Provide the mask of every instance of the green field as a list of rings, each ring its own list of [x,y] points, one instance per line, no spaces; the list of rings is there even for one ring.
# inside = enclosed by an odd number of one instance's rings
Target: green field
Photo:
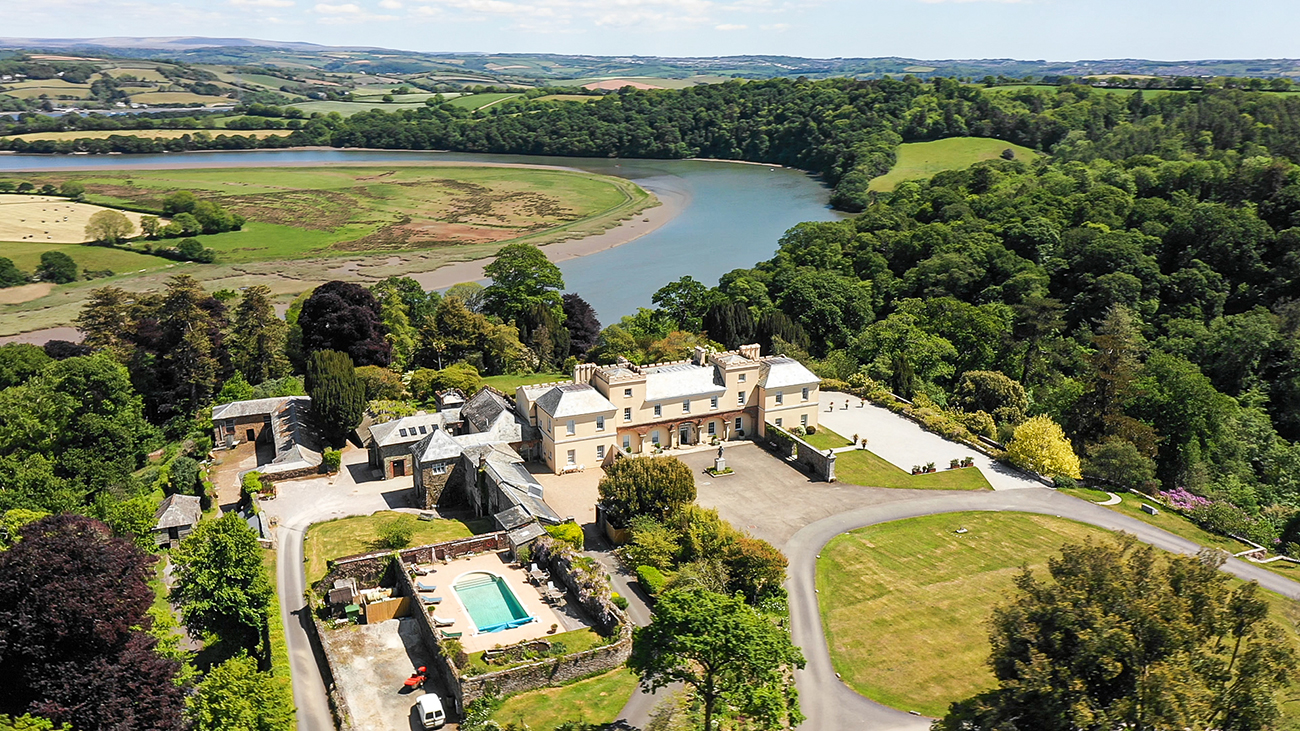
[[[941,717],[949,703],[995,686],[995,679],[985,664],[989,651],[986,623],[994,606],[1005,600],[1022,565],[1041,572],[1064,543],[1109,536],[1108,532],[1063,519],[1037,515],[983,512],[936,515],[873,526],[838,536],[823,549],[816,569],[821,615],[834,668],[854,690],[891,707]],[[1300,645],[1294,627],[1300,612],[1295,603],[1266,592],[1275,622],[1286,628],[1293,644]],[[1284,705],[1285,712],[1300,715],[1294,703]]]
[[[913,475],[895,466],[868,450],[857,449],[836,454],[835,471],[837,480],[844,483],[875,487],[942,490],[987,490],[992,488],[977,467],[945,470],[946,465],[936,465],[940,471],[927,474]]]
[[[474,94],[463,96],[459,96],[447,102],[453,106],[471,110],[476,110],[488,107],[506,100],[520,96],[519,94],[501,93],[485,93],[483,94]]]
[[[387,511],[382,511],[372,515],[339,519],[312,525],[308,528],[304,541],[305,570],[308,587],[325,576],[329,560],[380,550],[375,543],[380,529],[385,523],[403,514]],[[417,546],[469,537],[491,529],[489,519],[468,522],[456,520],[415,521],[415,533],[409,545]]]
[[[519,728],[552,729],[563,722],[575,720],[600,726],[616,721],[620,712],[637,687],[637,678],[628,669],[620,669],[563,686],[526,692],[508,698],[493,716],[493,720],[503,725],[514,722]]]
[[[41,253],[54,250],[68,254],[81,268],[96,271],[111,270],[117,274],[137,271],[141,269],[156,269],[175,262],[122,249],[78,244],[50,244],[34,242],[0,242],[0,255],[12,260],[18,268],[26,272],[32,272],[40,262]]]
[[[559,373],[535,373],[523,375],[506,375],[485,377],[482,382],[482,386],[490,386],[513,396],[518,386],[571,380],[571,374]]]
[[[386,103],[379,101],[377,97],[373,102],[314,101],[295,102],[290,105],[301,110],[309,115],[315,112],[328,113],[337,112],[344,116],[348,116],[360,112],[374,110],[392,111],[404,109],[417,109],[427,106],[422,102],[400,103],[401,102]]]
[[[1015,151],[1015,159],[1029,162],[1040,154],[1026,147],[995,139],[972,137],[958,137],[928,142],[901,144],[897,151],[897,162],[889,172],[872,180],[869,187],[874,191],[891,191],[899,183],[907,180],[926,179],[942,171],[962,169],[981,161],[998,159],[1004,150],[1009,149]]]

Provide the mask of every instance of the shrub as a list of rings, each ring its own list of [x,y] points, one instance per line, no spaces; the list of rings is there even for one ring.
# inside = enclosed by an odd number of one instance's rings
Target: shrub
[[[1068,489],[1077,487],[1078,483],[1075,479],[1066,475],[1056,475],[1052,477],[1053,487],[1057,489]]]
[[[628,544],[621,549],[622,557],[634,566],[644,565],[663,570],[671,569],[681,550],[680,536],[674,529],[650,518],[641,517],[631,520],[630,526],[632,537]]]
[[[379,548],[398,550],[409,546],[415,532],[415,518],[409,515],[400,515],[383,522],[379,529],[376,544]]]
[[[244,475],[241,481],[241,490],[244,498],[247,499],[262,492],[266,487],[261,478],[261,474],[256,471],[250,471]]]
[[[635,457],[617,461],[608,467],[598,486],[601,500],[609,512],[609,517],[616,527],[621,527],[637,516],[647,516],[662,520],[682,506],[694,501],[696,494],[693,471],[684,463],[673,457]]]
[[[530,562],[532,553],[531,546],[525,545],[519,548],[516,553],[516,561],[521,564],[526,564]]]
[[[389,369],[371,365],[356,367],[355,374],[362,383],[365,391],[367,401],[397,401],[403,399],[406,394],[406,388],[398,374]]]
[[[341,451],[337,449],[327,448],[322,453],[322,460],[321,467],[327,474],[333,474],[339,471],[341,464]]]
[[[179,456],[171,463],[169,486],[170,492],[185,495],[195,495],[197,490],[199,470],[198,465],[192,458],[185,456]]]
[[[643,565],[636,568],[636,573],[637,579],[642,588],[650,595],[657,595],[663,588],[667,580],[663,573],[658,569],[652,566]]]
[[[1079,461],[1061,428],[1048,415],[1033,417],[1017,426],[1007,452],[1008,461],[1020,468],[1030,470],[1049,477],[1064,475],[1076,479],[1081,477]]]
[[[460,640],[453,638],[442,640],[443,649],[447,656],[458,669],[465,667],[469,660],[468,654],[466,653]]]
[[[805,428],[806,435],[814,435],[818,432],[814,425],[810,425]]]
[[[630,603],[627,598],[617,593],[613,593],[611,597],[611,602],[621,610],[627,610]]]
[[[584,536],[582,528],[578,524],[570,522],[552,526],[545,526],[546,532],[554,538],[567,544],[580,551],[584,549]]]

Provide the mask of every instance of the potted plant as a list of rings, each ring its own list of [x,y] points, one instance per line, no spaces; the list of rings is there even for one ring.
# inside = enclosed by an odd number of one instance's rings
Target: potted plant
[[[914,475],[920,474],[922,470],[921,466],[914,465],[911,470],[911,473]]]
[[[963,465],[960,460],[956,458],[950,459],[949,469],[956,469]]]
[[[548,631],[548,634],[555,634],[558,628],[558,624],[553,623],[550,627]]]
[[[925,470],[928,473],[932,473],[936,471],[935,462],[926,463]]]
[[[967,456],[961,460],[961,467],[970,467],[974,466],[974,460],[972,456]]]

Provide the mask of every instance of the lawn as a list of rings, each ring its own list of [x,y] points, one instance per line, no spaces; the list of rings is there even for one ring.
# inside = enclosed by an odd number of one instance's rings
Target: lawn
[[[1038,153],[1028,148],[1000,140],[974,137],[958,137],[927,142],[901,144],[897,150],[897,161],[888,173],[872,180],[869,187],[874,191],[892,191],[897,184],[906,180],[925,179],[943,171],[961,169],[985,160],[998,159],[1004,150],[1010,149],[1015,152],[1016,159],[1028,162],[1036,158]]]
[[[205,106],[224,105],[235,105],[235,100],[225,97],[200,95],[189,92],[167,92],[151,91],[131,95],[129,100],[133,103],[153,105],[198,104]]]
[[[1107,531],[1049,516],[983,512],[936,515],[872,526],[836,537],[822,550],[816,571],[822,621],[835,670],[857,691],[885,705],[930,716],[942,716],[949,703],[995,686],[995,680],[985,664],[989,651],[986,623],[994,606],[1005,599],[1022,564],[1041,571],[1064,543],[1109,536]],[[1266,592],[1278,623],[1286,628],[1293,644],[1300,643],[1295,634],[1297,604]]]
[[[402,514],[382,510],[372,515],[338,519],[312,525],[308,530],[304,539],[304,553],[306,564],[306,578],[309,586],[319,581],[328,572],[328,561],[339,558],[380,550],[376,543],[381,526]],[[471,521],[449,520],[416,521],[410,547],[464,538],[491,530],[491,519],[480,519]]]
[[[638,682],[636,676],[624,667],[616,670],[563,686],[526,692],[507,698],[492,719],[503,725],[510,723],[533,729],[551,729],[567,721],[577,721],[602,726],[617,720],[622,709],[636,690]]]
[[[608,640],[591,628],[576,630],[547,636],[543,638],[553,643],[563,643],[566,649],[565,655],[585,651],[607,644]],[[511,663],[490,665],[483,660],[483,651],[469,653],[470,661],[464,669],[467,674],[474,675],[480,675],[534,662],[538,660],[523,660]]]
[[[900,469],[868,450],[857,449],[836,454],[836,480],[846,483],[873,487],[945,490],[981,490],[992,489],[987,480],[978,469],[973,467],[949,470],[940,465],[936,473],[913,475]]]
[[[828,450],[851,445],[851,443],[848,439],[824,427],[818,426],[815,433],[809,434],[803,437],[804,441],[821,450]]]
[[[491,387],[513,396],[519,386],[571,380],[571,374],[559,373],[534,373],[522,375],[503,375],[486,377],[482,379],[482,385]]]

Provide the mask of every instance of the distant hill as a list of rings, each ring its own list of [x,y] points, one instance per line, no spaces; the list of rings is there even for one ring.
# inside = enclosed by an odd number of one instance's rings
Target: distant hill
[[[849,76],[868,79],[888,75],[983,77],[1152,75],[1171,76],[1300,77],[1300,59],[1223,59],[1167,61],[1140,59],[1110,59],[1067,61],[1000,59],[920,59],[897,57],[819,59],[785,56],[752,55],[711,57],[611,56],[418,52],[370,47],[340,47],[293,41],[181,36],[167,37],[45,38],[0,38],[0,49],[93,52],[112,56],[165,60],[181,60],[193,64],[306,65],[326,71],[407,74],[461,70],[490,81],[513,82],[614,78],[749,78]]]

